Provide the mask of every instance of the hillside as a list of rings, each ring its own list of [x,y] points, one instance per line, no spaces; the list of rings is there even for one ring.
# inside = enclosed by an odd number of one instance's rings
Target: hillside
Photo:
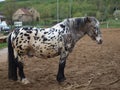
[[[59,2],[59,16],[60,20],[64,19],[65,18],[73,17],[84,16],[94,16],[98,18],[100,20],[105,20],[109,18],[110,18],[114,17],[112,16],[115,9],[120,9],[120,0],[116,0],[116,2],[113,0],[58,0]],[[18,8],[23,7],[33,7],[39,11],[41,19],[41,21],[45,21],[42,23],[48,24],[52,22],[50,21],[56,21],[57,17],[57,0],[7,0],[6,2],[0,3],[0,11],[4,12],[7,14],[8,12],[7,13],[5,11],[6,5],[8,8],[12,6],[15,7],[12,11],[14,11]]]

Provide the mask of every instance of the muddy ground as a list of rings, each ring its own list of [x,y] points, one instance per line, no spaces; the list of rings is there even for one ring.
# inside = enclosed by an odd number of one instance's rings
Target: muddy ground
[[[25,60],[25,73],[27,77],[30,81],[31,83],[27,85],[24,85],[19,82],[17,82],[9,81],[7,77],[7,60],[6,62],[7,53],[0,52],[0,90],[120,90],[120,29],[104,29],[103,31],[102,29],[103,37],[104,41],[102,45],[98,45],[87,36],[86,36],[79,41],[76,45],[73,51],[69,56],[67,60],[67,64],[65,69],[65,73],[67,80],[64,82],[60,84],[56,81],[56,76],[58,68],[58,61],[59,57],[54,58],[45,60],[46,59],[34,58],[30,58]],[[5,48],[4,50],[8,51]]]

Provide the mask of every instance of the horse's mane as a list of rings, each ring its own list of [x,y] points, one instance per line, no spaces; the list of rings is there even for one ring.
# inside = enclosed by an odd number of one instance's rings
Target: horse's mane
[[[71,28],[75,28],[76,29],[80,27],[83,27],[85,24],[85,17],[76,17],[74,18],[70,18],[66,19],[63,21],[65,25],[69,26]]]

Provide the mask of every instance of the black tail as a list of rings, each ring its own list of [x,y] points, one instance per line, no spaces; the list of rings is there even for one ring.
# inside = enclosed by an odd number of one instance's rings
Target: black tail
[[[17,76],[17,68],[16,61],[14,56],[14,52],[11,41],[11,33],[8,38],[8,78],[12,80],[17,80],[18,79]]]

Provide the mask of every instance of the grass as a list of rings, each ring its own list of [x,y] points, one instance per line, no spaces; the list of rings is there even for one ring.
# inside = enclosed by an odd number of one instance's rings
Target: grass
[[[7,47],[7,43],[0,43],[0,49]]]
[[[111,19],[104,22],[101,22],[101,28],[120,28],[120,20],[117,20]]]

